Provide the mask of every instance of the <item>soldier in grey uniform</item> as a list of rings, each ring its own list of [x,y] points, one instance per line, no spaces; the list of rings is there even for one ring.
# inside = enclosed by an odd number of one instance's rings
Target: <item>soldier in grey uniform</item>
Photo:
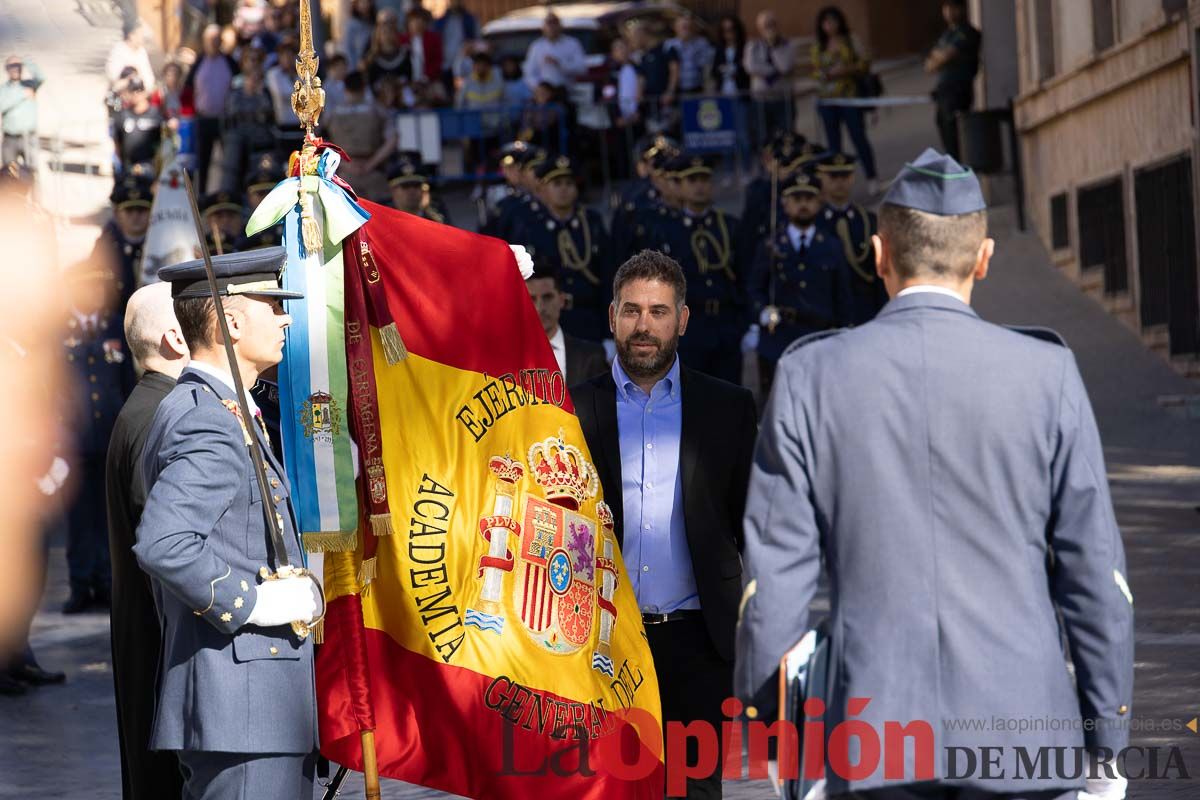
[[[981,320],[969,305],[973,284],[985,277],[995,242],[986,237],[986,209],[976,176],[947,156],[928,150],[903,168],[883,201],[875,244],[879,273],[892,299],[873,321],[853,329],[815,334],[793,344],[780,360],[757,446],[745,519],[745,586],[737,640],[736,689],[766,719],[779,660],[805,632],[822,562],[831,584],[829,679],[814,689],[828,707],[821,720],[827,734],[848,718],[863,720],[885,741],[885,723],[927,722],[934,740],[931,775],[916,777],[913,746],[906,747],[903,778],[885,780],[883,767],[849,781],[826,767],[826,796],[898,800],[910,798],[1073,798],[1084,779],[1059,773],[1052,758],[1047,774],[1017,775],[1016,745],[1036,759],[1042,747],[1107,758],[1127,744],[1132,690],[1133,610],[1097,427],[1073,354],[1055,333],[1007,329]],[[985,780],[981,767],[949,773],[948,753],[954,748],[998,747],[1005,777]],[[1110,799],[1124,796],[1123,778],[1102,771],[1088,789]],[[1021,732],[992,724],[994,719],[1043,721]],[[847,702],[850,698],[869,698],[866,709]],[[980,729],[961,725],[961,720],[984,720]]]
[[[248,403],[256,419],[245,421],[240,413],[201,261],[193,261],[160,269],[159,278],[171,283],[175,312],[193,359],[158,408],[147,436],[141,464],[148,496],[136,534],[135,556],[150,578],[163,634],[151,748],[177,751],[185,777],[184,798],[258,799],[311,797],[316,745],[316,723],[312,642],[295,636],[289,622],[312,620],[317,610],[311,582],[306,578],[263,579],[260,571],[276,572],[262,505],[265,499],[277,516],[291,563],[301,564],[303,556],[283,468],[275,459],[252,399]],[[258,375],[281,359],[285,330],[290,323],[281,300],[300,296],[279,287],[286,251],[279,247],[213,258],[243,385],[252,387]],[[261,498],[249,455],[249,436],[259,439],[273,496]]]

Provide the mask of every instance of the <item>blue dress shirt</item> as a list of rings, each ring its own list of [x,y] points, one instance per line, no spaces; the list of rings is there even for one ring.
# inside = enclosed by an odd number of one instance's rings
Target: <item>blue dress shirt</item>
[[[617,420],[620,446],[624,516],[623,558],[641,611],[645,613],[668,613],[683,609],[699,609],[700,605],[685,530],[682,481],[679,468],[682,419],[682,398],[678,357],[667,375],[653,386],[649,395],[627,376],[618,358],[613,361],[613,376],[617,390]]]

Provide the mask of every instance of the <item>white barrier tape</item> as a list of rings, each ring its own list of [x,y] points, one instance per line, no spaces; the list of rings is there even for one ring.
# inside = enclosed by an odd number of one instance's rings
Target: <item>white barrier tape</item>
[[[853,107],[868,107],[872,108],[931,104],[935,101],[929,96],[885,96],[874,98],[824,98],[818,99],[818,105]]]

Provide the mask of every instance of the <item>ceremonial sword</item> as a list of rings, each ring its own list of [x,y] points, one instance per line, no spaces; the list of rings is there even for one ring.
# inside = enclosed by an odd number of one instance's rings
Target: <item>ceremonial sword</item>
[[[270,535],[269,541],[277,572],[271,573],[264,566],[259,573],[266,581],[295,577],[307,577],[313,582],[321,599],[321,614],[311,622],[297,621],[290,623],[293,632],[302,640],[308,636],[312,627],[322,620],[325,614],[325,600],[322,586],[314,574],[302,567],[294,567],[290,563],[281,528],[281,521],[276,515],[275,506],[267,501],[272,495],[268,485],[263,453],[256,433],[251,433],[252,419],[224,311],[224,306],[217,283],[210,253],[206,242],[194,188],[187,171],[183,170],[183,177],[201,250],[210,296],[214,303],[216,316],[232,378],[237,402],[243,425],[247,433],[246,442],[262,500],[263,515]]]

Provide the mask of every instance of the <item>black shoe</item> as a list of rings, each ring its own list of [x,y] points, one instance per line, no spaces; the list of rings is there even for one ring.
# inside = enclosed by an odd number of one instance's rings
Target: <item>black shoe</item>
[[[92,602],[91,595],[85,590],[72,590],[69,598],[62,608],[62,613],[66,615],[80,614],[88,610],[91,606]]]
[[[9,670],[8,677],[34,686],[38,686],[63,683],[65,679],[65,673],[47,671],[35,663],[24,663]]]
[[[4,672],[0,672],[0,696],[18,696],[26,694],[28,690],[27,686],[14,679]]]
[[[111,607],[111,590],[107,587],[99,587],[92,590],[92,602],[94,606],[107,609]]]

